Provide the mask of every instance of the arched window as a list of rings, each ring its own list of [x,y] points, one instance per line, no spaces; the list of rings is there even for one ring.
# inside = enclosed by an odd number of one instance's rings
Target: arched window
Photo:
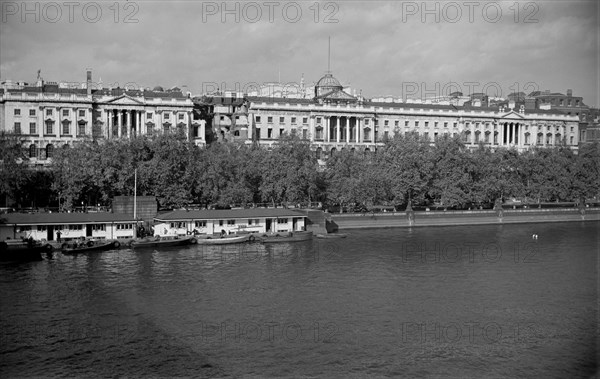
[[[47,158],[51,158],[53,157],[54,147],[52,144],[50,144],[46,146],[46,156]]]
[[[336,148],[332,148],[330,151],[330,156],[334,156],[334,155],[336,152]]]
[[[322,148],[320,147],[319,146],[316,150],[316,157],[317,159],[321,159],[322,153]]]
[[[35,144],[31,144],[29,148],[29,157],[32,158],[36,158],[37,156],[37,146]]]

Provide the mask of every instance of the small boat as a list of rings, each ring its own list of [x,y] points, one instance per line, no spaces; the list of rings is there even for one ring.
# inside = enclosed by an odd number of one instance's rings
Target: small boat
[[[312,240],[313,236],[313,233],[309,231],[298,231],[296,232],[286,232],[271,234],[264,234],[257,237],[262,243],[281,243],[296,242],[303,241]]]
[[[220,245],[242,243],[253,240],[251,235],[236,235],[234,236],[214,236],[198,237],[197,243],[201,245]]]
[[[153,238],[147,238],[135,240],[131,241],[130,246],[133,248],[160,247],[182,246],[199,243],[197,237],[190,236],[181,238],[177,237],[161,237],[157,236]]]
[[[79,243],[74,243],[72,244],[66,243],[62,245],[62,253],[67,255],[81,253],[97,251],[102,251],[116,249],[120,247],[120,241],[108,241],[98,240],[96,241],[90,240]]]
[[[346,238],[348,236],[345,234],[332,233],[330,234],[316,234],[317,238],[326,239],[342,238]]]
[[[18,262],[41,261],[42,259],[41,253],[51,253],[53,250],[53,246],[49,244],[43,244],[40,242],[32,240],[27,240],[23,241],[19,240],[8,240],[0,242],[0,261],[7,262]]]

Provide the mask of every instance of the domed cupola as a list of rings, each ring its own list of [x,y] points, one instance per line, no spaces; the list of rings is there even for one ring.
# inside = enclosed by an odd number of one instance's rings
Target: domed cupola
[[[331,73],[327,73],[319,80],[315,86],[315,97],[319,97],[328,93],[335,91],[342,91],[343,87],[340,83]]]

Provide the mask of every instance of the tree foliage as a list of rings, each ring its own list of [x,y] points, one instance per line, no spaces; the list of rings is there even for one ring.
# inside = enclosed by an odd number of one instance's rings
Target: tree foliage
[[[465,207],[469,204],[482,204],[513,197],[526,198],[533,202],[576,200],[600,195],[600,149],[598,144],[583,145],[577,155],[567,148],[533,149],[520,153],[513,149],[492,150],[482,145],[472,151],[466,148],[459,138],[442,136],[433,143],[416,133],[402,134],[398,133],[375,151],[366,153],[343,149],[329,158],[325,168],[319,168],[315,153],[308,142],[293,134],[284,136],[269,148],[237,143],[214,143],[203,149],[188,142],[182,133],[97,142],[86,139],[67,148],[56,149],[49,170],[39,172],[26,168],[28,159],[17,137],[4,135],[1,141],[0,191],[2,195],[20,204],[59,201],[62,209],[69,209],[82,204],[108,204],[114,196],[134,194],[134,176],[137,171],[137,194],[157,196],[161,207],[180,208],[195,204],[206,206],[236,206],[252,203],[284,203],[293,204],[320,201],[352,206],[361,204],[368,208],[376,204],[391,205],[436,203],[444,207]]]

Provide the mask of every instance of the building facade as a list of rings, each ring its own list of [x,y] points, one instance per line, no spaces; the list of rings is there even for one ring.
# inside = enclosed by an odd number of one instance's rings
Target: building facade
[[[88,138],[98,141],[119,138],[130,138],[140,135],[152,135],[160,133],[168,133],[180,130],[197,145],[205,145],[205,121],[193,116],[194,105],[190,97],[185,95],[177,88],[165,90],[158,86],[153,89],[95,88],[91,80],[91,71],[87,71],[87,81],[77,88],[64,83],[44,82],[39,76],[36,85],[5,82],[0,89],[0,132],[17,135],[31,164],[45,164],[52,157],[54,149]]]
[[[579,134],[578,129],[579,116],[569,115],[557,110],[526,109],[512,101],[496,106],[489,107],[477,101],[464,106],[416,103],[406,103],[373,101],[349,95],[329,72],[315,85],[315,96],[310,99],[259,97],[248,97],[250,128],[255,141],[263,145],[273,145],[282,134],[295,133],[310,141],[316,152],[318,158],[325,158],[342,149],[373,151],[396,133],[417,132],[433,141],[443,135],[460,136],[468,147],[476,148],[480,144],[495,148],[515,148],[522,151],[535,146],[545,147],[566,146],[577,151]]]
[[[10,213],[3,216],[0,225],[0,240],[28,238],[45,241],[53,241],[58,240],[58,232],[62,241],[67,241],[81,238],[108,239],[128,239],[133,238],[135,229],[139,222],[129,215],[108,213],[42,213],[32,214]]]
[[[175,211],[155,217],[154,234],[158,236],[188,235],[195,233],[206,235],[217,235],[223,232],[227,234],[249,233],[286,232],[302,231],[306,229],[306,215],[293,210],[277,208],[255,208],[251,209],[213,210],[184,210]]]

